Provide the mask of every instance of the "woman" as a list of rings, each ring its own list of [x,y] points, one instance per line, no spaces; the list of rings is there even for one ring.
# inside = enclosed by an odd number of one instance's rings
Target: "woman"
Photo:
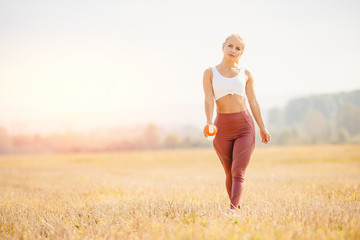
[[[221,47],[224,53],[222,61],[219,65],[206,69],[203,76],[203,85],[205,96],[205,112],[207,120],[207,125],[214,124],[217,128],[217,133],[213,141],[214,148],[224,168],[226,177],[226,187],[229,198],[231,202],[228,211],[233,213],[242,208],[240,202],[244,187],[244,181],[245,171],[255,147],[255,127],[254,122],[246,106],[246,97],[247,97],[252,113],[260,129],[260,133],[263,143],[267,144],[270,140],[270,135],[265,126],[259,105],[256,98],[254,88],[254,80],[249,70],[243,68],[238,66],[239,60],[244,51],[245,44],[242,38],[236,34],[231,34],[225,41]],[[217,114],[215,122],[212,121],[214,106],[214,99],[217,107]]]

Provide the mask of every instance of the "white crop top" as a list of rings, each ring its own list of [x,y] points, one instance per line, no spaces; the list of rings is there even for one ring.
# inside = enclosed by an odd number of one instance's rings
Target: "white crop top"
[[[228,94],[232,94],[232,95],[236,94],[242,96],[246,99],[245,89],[247,78],[246,74],[245,73],[245,68],[241,67],[239,73],[235,77],[229,78],[222,76],[215,67],[211,67],[213,74],[213,78],[212,82],[213,90],[215,98],[215,101],[222,97],[227,95]]]

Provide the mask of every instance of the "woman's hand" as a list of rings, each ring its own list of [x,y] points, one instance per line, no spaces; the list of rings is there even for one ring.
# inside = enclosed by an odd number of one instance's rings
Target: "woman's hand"
[[[262,140],[263,143],[268,144],[266,143],[270,142],[271,138],[270,133],[265,129],[261,130],[263,129],[260,129],[260,133]]]
[[[206,132],[205,134],[205,129],[207,125],[205,125],[203,129],[204,136],[207,137]]]
[[[206,126],[208,126],[210,124],[206,124],[203,129],[204,136],[207,137],[206,132],[205,133]]]
[[[205,137],[208,137],[206,134],[205,130],[208,125],[213,125],[212,121],[211,123],[208,123],[204,126],[203,131]]]

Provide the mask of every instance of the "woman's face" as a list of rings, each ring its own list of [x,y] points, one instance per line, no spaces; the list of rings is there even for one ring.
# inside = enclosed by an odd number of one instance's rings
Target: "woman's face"
[[[242,45],[241,41],[237,38],[233,37],[231,37],[223,44],[224,58],[231,59],[237,62],[243,52]]]

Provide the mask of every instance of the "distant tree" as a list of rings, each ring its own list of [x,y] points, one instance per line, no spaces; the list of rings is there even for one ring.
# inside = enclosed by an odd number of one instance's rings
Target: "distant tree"
[[[0,128],[0,154],[9,153],[12,151],[12,141],[11,137],[8,134],[6,129],[1,127]]]
[[[291,134],[290,130],[285,130],[281,132],[278,138],[278,144],[283,145],[288,145],[290,144]]]
[[[178,134],[174,133],[169,133],[165,138],[164,144],[166,148],[173,148],[178,147],[181,143],[181,138]]]
[[[145,128],[143,133],[142,136],[143,139],[142,140],[143,143],[145,148],[156,149],[154,148],[159,148],[161,143],[161,138],[160,131],[159,127],[155,124],[153,123],[149,123]]]
[[[308,111],[309,106],[308,101],[308,99],[292,99],[294,100],[290,100],[285,107],[284,117],[285,123],[287,126],[291,126],[295,123],[300,122],[303,117],[304,113]]]
[[[279,126],[283,124],[284,122],[284,113],[281,109],[277,108],[272,108],[268,113],[268,122],[270,125]]]
[[[303,127],[306,134],[310,137],[316,142],[321,141],[325,141],[326,139],[327,127],[327,123],[323,116],[319,111],[315,110],[311,110],[307,112],[306,113],[302,121]]]
[[[196,146],[196,142],[195,144],[193,137],[189,136],[190,135],[185,135],[184,139],[183,140],[183,146],[186,147],[191,147]]]
[[[21,148],[29,146],[31,144],[32,140],[30,136],[23,134],[19,134],[14,136],[13,137],[13,141],[14,147],[17,147],[15,148],[21,149]]]
[[[347,143],[349,142],[351,138],[350,135],[346,129],[342,127],[341,126],[338,130],[337,138],[337,142],[340,143]]]
[[[304,117],[307,112],[311,110],[315,110],[320,112],[323,116],[328,121],[335,119],[338,112],[341,107],[345,104],[351,104],[355,106],[360,107],[360,90],[356,90],[349,92],[343,92],[332,94],[323,94],[293,99],[288,102],[285,107],[284,112],[284,122],[286,126],[291,126],[301,121]]]
[[[274,141],[274,144],[285,145],[294,145],[299,144],[306,143],[306,140],[302,138],[297,129],[293,127],[294,128],[284,130],[279,133],[275,133],[272,137]]]
[[[345,104],[340,108],[336,118],[337,126],[345,128],[351,136],[354,136],[360,133],[360,107],[359,107],[349,103]]]

